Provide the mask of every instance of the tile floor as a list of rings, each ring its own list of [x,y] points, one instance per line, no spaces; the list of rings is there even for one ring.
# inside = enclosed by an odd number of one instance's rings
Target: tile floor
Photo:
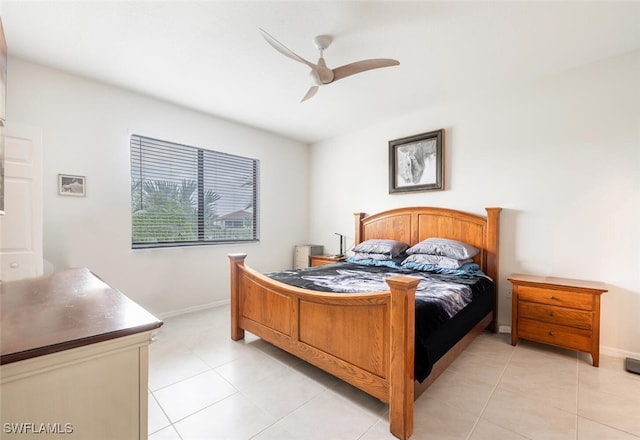
[[[156,341],[150,346],[149,399],[149,439],[214,440],[225,439],[384,440],[393,438],[388,431],[387,405],[249,334],[244,341],[232,342],[229,336],[229,307],[220,307],[167,319]],[[640,440],[640,376],[623,371],[623,359],[601,355],[600,368],[591,367],[590,356],[524,341],[512,348],[508,335],[487,333],[479,337],[416,402],[414,439],[518,440],[523,439]]]

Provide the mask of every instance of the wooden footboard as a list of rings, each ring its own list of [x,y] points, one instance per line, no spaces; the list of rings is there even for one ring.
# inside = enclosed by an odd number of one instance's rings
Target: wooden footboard
[[[413,430],[414,377],[415,290],[419,282],[417,278],[398,276],[387,280],[391,291],[349,295],[310,291],[286,285],[271,279],[244,265],[246,254],[231,254],[231,336],[233,340],[242,339],[246,330],[370,394],[389,404],[391,434],[401,439],[408,439]]]

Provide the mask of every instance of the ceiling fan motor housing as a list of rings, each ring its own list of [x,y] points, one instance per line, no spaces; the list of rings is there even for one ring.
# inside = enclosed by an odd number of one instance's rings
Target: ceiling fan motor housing
[[[320,35],[315,37],[313,41],[315,46],[318,50],[322,51],[328,48],[330,45],[332,41],[332,37],[328,35]]]

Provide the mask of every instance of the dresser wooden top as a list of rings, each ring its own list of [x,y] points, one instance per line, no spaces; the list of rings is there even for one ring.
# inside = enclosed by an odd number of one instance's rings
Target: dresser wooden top
[[[160,328],[163,323],[119,291],[111,287],[87,269],[81,268],[57,272],[44,277],[0,283],[0,364],[5,364]]]
[[[607,287],[604,283],[599,282],[574,279],[553,277],[524,274],[515,273],[508,276],[508,280],[514,283],[528,285],[539,285],[563,287],[589,290],[602,293],[609,291]]]

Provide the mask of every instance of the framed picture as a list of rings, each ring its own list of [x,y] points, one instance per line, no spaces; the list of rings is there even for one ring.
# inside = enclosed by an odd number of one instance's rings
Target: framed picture
[[[82,176],[59,174],[58,177],[58,187],[59,195],[72,196],[77,196],[82,197],[86,195],[86,178]]]
[[[389,193],[434,190],[444,190],[444,158],[443,154],[444,138],[444,128],[436,131],[420,134],[400,139],[389,141]]]

